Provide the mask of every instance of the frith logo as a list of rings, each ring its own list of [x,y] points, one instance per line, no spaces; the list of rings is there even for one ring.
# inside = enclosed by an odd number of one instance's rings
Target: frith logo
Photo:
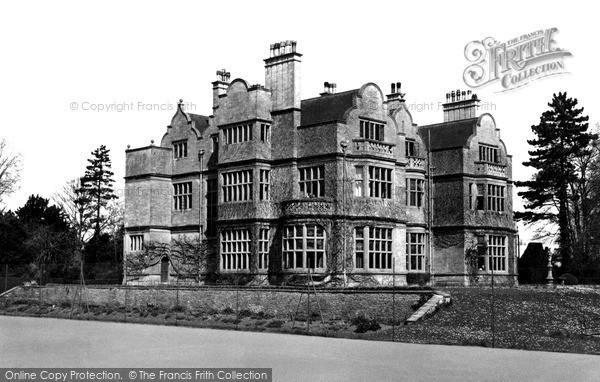
[[[471,64],[465,69],[463,76],[465,83],[472,88],[479,88],[499,81],[503,91],[513,90],[542,78],[565,73],[564,58],[572,54],[568,51],[558,48],[552,36],[558,31],[557,27],[544,30],[540,30],[512,39],[505,43],[501,43],[490,37],[486,38],[481,41],[473,41],[465,46],[465,56]]]

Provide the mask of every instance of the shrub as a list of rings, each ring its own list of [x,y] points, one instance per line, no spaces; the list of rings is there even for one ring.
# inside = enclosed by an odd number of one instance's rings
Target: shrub
[[[244,309],[240,311],[238,315],[240,317],[249,317],[253,316],[253,312],[251,310],[247,309]]]
[[[286,321],[280,320],[274,320],[270,322],[266,325],[266,327],[271,328],[281,328],[285,322]]]
[[[573,275],[569,273],[562,274],[559,278],[564,285],[577,285],[578,283],[578,279]]]
[[[172,311],[177,312],[185,312],[187,310],[185,306],[180,304],[176,304],[172,309]]]
[[[221,313],[226,314],[234,314],[235,312],[231,307],[227,307],[221,311],[223,312]]]
[[[419,273],[414,272],[412,273],[407,273],[406,277],[407,281],[407,284],[412,285],[416,284],[422,287],[427,285],[429,283],[430,279],[430,273],[423,273],[419,272]]]
[[[353,319],[352,324],[357,326],[356,327],[355,333],[364,333],[368,331],[376,331],[382,328],[376,319],[370,319],[363,315],[358,315]]]

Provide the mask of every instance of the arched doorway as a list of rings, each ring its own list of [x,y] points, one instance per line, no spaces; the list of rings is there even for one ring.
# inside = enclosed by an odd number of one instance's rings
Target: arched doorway
[[[169,258],[165,256],[161,260],[161,282],[168,282],[169,276]]]

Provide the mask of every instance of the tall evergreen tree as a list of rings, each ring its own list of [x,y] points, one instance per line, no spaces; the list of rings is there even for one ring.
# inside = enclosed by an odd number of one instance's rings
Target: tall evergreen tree
[[[82,186],[85,190],[85,194],[89,198],[89,202],[95,212],[95,216],[91,219],[95,227],[93,235],[98,236],[101,231],[101,224],[103,220],[102,212],[106,207],[109,201],[116,198],[113,187],[113,177],[114,173],[111,170],[111,161],[109,155],[110,150],[104,145],[91,152],[92,158],[87,160],[90,164],[86,167],[86,171],[82,181]]]
[[[538,170],[530,181],[516,182],[518,187],[527,187],[527,190],[517,193],[526,200],[525,208],[529,211],[516,213],[515,217],[529,222],[546,221],[557,223],[559,231],[558,242],[565,270],[569,271],[572,265],[574,245],[580,235],[582,216],[582,200],[586,200],[586,195],[582,195],[585,189],[586,174],[577,167],[582,158],[590,155],[591,142],[597,139],[597,135],[588,133],[588,116],[583,115],[583,108],[577,108],[578,99],[568,98],[566,93],[553,94],[553,99],[548,105],[550,109],[542,113],[539,124],[531,126],[536,138],[527,142],[535,148],[529,152],[530,159],[522,164]]]

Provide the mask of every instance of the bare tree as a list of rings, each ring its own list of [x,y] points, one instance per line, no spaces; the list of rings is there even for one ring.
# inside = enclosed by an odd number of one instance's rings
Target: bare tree
[[[93,229],[91,221],[94,212],[90,205],[81,199],[81,184],[80,179],[73,179],[65,184],[60,191],[52,196],[54,203],[61,207],[69,224],[79,234],[79,240],[83,243],[88,242],[93,235]]]
[[[72,228],[81,233],[80,239],[82,243],[87,243],[92,237],[94,233],[94,227],[92,223],[94,212],[92,205],[83,198],[81,194],[81,179],[73,179],[65,184],[60,191],[52,196],[54,203],[61,207],[65,214],[67,220]],[[114,236],[118,231],[123,222],[123,218],[124,212],[122,202],[116,198],[108,202],[106,208],[106,217],[101,221],[100,230],[109,233]]]
[[[0,203],[2,203],[2,199],[5,195],[9,195],[18,189],[17,184],[20,178],[21,162],[21,158],[20,154],[11,153],[8,148],[7,142],[2,138],[0,141]]]

